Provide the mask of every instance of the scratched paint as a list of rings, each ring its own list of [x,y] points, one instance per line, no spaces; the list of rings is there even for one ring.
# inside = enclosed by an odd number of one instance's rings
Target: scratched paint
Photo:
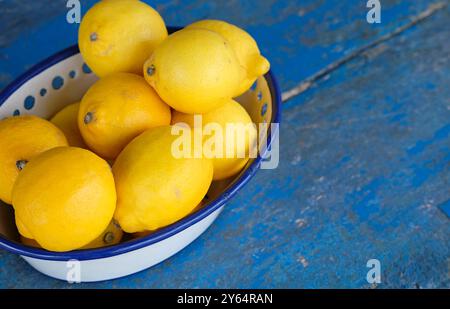
[[[418,26],[383,44],[382,48],[364,54],[336,70],[308,91],[285,104],[280,139],[280,166],[276,171],[260,170],[255,177],[227,206],[213,226],[185,250],[153,268],[122,279],[92,284],[70,285],[46,277],[33,270],[21,258],[0,250],[0,287],[97,288],[122,287],[178,288],[215,287],[233,288],[328,287],[370,288],[365,279],[367,259],[376,258],[381,261],[382,281],[378,288],[413,288],[450,287],[448,268],[450,252],[449,219],[442,209],[448,209],[450,174],[449,100],[450,30],[447,26],[450,14],[448,8]],[[167,1],[159,6],[165,18],[172,24],[183,24],[193,20],[212,16],[227,17],[253,32],[273,64],[285,89],[351,50],[395,28],[426,7],[430,1],[385,1],[384,22],[373,28],[359,22],[361,8],[341,1],[256,1],[236,2]],[[24,30],[6,47],[0,49],[0,74],[13,76],[38,59],[73,42],[75,31],[56,17],[31,30]],[[33,46],[42,40],[43,33],[47,44],[36,46],[37,52],[29,58],[19,48]],[[177,14],[182,4],[185,14]],[[63,30],[71,35],[60,35]]]

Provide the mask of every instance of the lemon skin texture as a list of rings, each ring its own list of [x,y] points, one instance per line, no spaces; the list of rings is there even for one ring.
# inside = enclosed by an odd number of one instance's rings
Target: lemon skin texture
[[[246,76],[242,81],[239,88],[236,92],[233,97],[237,97],[245,92],[249,89],[259,76],[263,75],[269,71],[270,67],[269,61],[261,55],[260,51],[256,42],[251,35],[242,29],[236,26],[221,20],[202,20],[189,25],[187,28],[205,29],[213,31],[221,35],[226,38],[234,50],[238,58],[241,65],[245,68]]]
[[[28,239],[32,239],[33,237],[33,236],[24,225],[17,216],[15,216],[15,220],[16,226],[19,232],[20,236],[22,236]]]
[[[78,249],[88,244],[101,235],[111,221],[116,205],[116,196],[114,180],[108,163],[88,150],[74,147],[58,147],[47,151],[35,157],[19,175],[13,189],[12,200],[16,218],[16,222],[20,221],[29,234],[23,236],[35,240],[42,248],[52,251],[60,252]]]
[[[147,230],[155,230],[173,223],[188,215],[200,202],[206,194],[212,180],[213,168],[211,160],[200,158],[177,158],[171,153],[172,144],[179,136],[171,135],[171,126],[164,126],[148,130],[142,134],[125,147],[113,165],[113,173],[115,178],[118,197],[117,209],[114,217],[125,232],[130,233],[141,232]]]
[[[127,72],[141,74],[143,64],[153,51],[168,35],[164,21],[157,11],[141,1],[132,0],[110,1],[101,1],[96,4],[86,13],[81,22],[78,37],[79,49],[85,61],[95,74],[101,77],[114,72]]]
[[[36,116],[27,115],[23,116],[10,117],[0,121],[0,199],[6,203],[11,205],[12,199],[11,195],[14,183],[19,173],[33,157],[49,149],[60,146],[67,146],[68,142],[62,131],[50,122]]]
[[[145,63],[143,72],[146,80],[156,91],[162,99],[174,109],[186,113],[206,113],[221,105],[224,101],[233,97],[239,87],[242,80],[245,76],[245,69],[240,65],[235,53],[228,42],[220,35],[212,31],[201,29],[183,29],[169,36],[162,44],[157,47],[152,55]]]
[[[88,148],[84,141],[79,130],[78,123],[78,114],[80,102],[76,102],[65,107],[53,116],[50,121],[60,129],[64,134],[67,139],[69,146],[84,148]]]
[[[123,235],[123,231],[115,224],[112,222],[108,226],[106,230],[96,239],[87,245],[80,249],[91,249],[103,247],[112,245],[117,244],[121,241]],[[20,234],[21,242],[24,244],[32,247],[41,248],[41,246],[33,239],[28,238]]]
[[[164,103],[152,88],[146,82],[143,77],[128,73],[115,73],[102,78],[93,85],[82,98],[78,116],[78,125],[83,138],[90,149],[105,159],[114,160],[122,149],[135,137],[146,130],[153,127],[170,124],[171,116],[170,107]]]
[[[255,142],[257,135],[256,127],[250,125],[247,130],[244,126],[252,124],[252,120],[244,108],[236,101],[229,99],[226,103],[210,112],[202,115],[202,124],[204,129],[206,125],[213,123],[218,124],[222,129],[223,135],[222,155],[219,150],[215,155],[216,157],[212,159],[214,168],[214,173],[213,180],[221,180],[232,176],[239,173],[249,160],[249,147]],[[194,128],[194,114],[186,114],[174,111],[172,118],[172,124],[181,123],[185,123]],[[227,139],[232,145],[236,145],[231,157],[226,157],[226,149]],[[233,124],[240,125],[233,134],[227,134],[226,128],[227,124]],[[241,144],[237,142],[238,136],[245,136],[245,144]],[[213,138],[204,131],[204,142],[208,139]],[[245,157],[238,157],[239,150],[246,153]]]

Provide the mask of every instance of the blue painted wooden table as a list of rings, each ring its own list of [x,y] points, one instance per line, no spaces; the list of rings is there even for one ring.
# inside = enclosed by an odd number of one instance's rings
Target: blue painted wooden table
[[[319,0],[287,1],[157,1],[148,2],[160,11],[168,25],[183,25],[202,18],[224,19],[244,27],[257,39],[263,52],[270,60],[287,99],[283,107],[283,121],[280,133],[280,166],[275,170],[262,170],[227,206],[215,224],[197,240],[177,255],[149,270],[121,279],[100,283],[71,285],[41,275],[16,256],[0,249],[0,287],[7,288],[198,288],[324,288],[394,288],[415,288],[450,287],[450,224],[449,220],[450,200],[450,12],[448,0],[397,1],[382,0],[381,24],[366,23],[366,1]],[[0,1],[0,88],[38,61],[76,42],[77,26],[66,22],[66,1],[5,1]],[[381,262],[381,283],[377,285],[366,282],[367,261],[374,258]],[[83,13],[96,1],[81,1]]]

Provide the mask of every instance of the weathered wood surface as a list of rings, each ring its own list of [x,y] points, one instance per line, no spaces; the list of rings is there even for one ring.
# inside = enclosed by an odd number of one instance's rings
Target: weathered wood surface
[[[235,197],[212,227],[185,250],[153,268],[122,279],[93,284],[71,285],[45,277],[34,270],[18,257],[0,250],[0,287],[91,287],[96,288],[119,287],[200,287],[253,288],[290,287],[374,287],[366,282],[367,260],[374,258],[381,260],[382,280],[380,288],[405,287],[449,287],[450,228],[448,215],[450,194],[450,26],[450,10],[448,5],[395,37],[369,49],[346,64],[340,65],[308,90],[285,103],[281,131],[280,166],[275,170],[263,170]],[[382,1],[382,24],[371,25],[366,22],[366,1],[176,1],[148,1],[160,11],[169,25],[183,25],[198,19],[211,17],[229,20],[247,29],[255,36],[263,52],[271,61],[283,89],[288,90],[326,66],[408,23],[432,4],[449,1]],[[76,42],[77,26],[65,23],[65,1],[0,1],[0,88],[36,62]],[[84,11],[96,1],[82,1]]]

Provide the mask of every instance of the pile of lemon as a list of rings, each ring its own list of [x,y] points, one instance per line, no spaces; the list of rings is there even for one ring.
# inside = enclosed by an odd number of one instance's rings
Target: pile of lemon
[[[269,70],[269,62],[262,56],[255,41],[247,32],[226,22],[215,20],[199,21],[169,36],[163,18],[152,8],[139,0],[103,0],[91,8],[83,18],[79,32],[79,48],[86,63],[100,79],[84,94],[81,101],[68,105],[49,121],[32,115],[10,117],[0,121],[0,199],[14,207],[16,225],[24,243],[54,251],[64,251],[105,246],[120,242],[123,233],[149,233],[183,218],[200,205],[213,181],[226,179],[238,173],[250,158],[215,158],[197,157],[175,158],[172,153],[172,145],[177,136],[172,134],[172,126],[182,122],[192,126],[195,114],[202,114],[203,124],[214,123],[224,126],[229,123],[252,123],[251,119],[244,108],[233,99],[247,91],[258,77]],[[256,130],[252,133],[247,132],[245,147],[249,147],[256,135]]]

